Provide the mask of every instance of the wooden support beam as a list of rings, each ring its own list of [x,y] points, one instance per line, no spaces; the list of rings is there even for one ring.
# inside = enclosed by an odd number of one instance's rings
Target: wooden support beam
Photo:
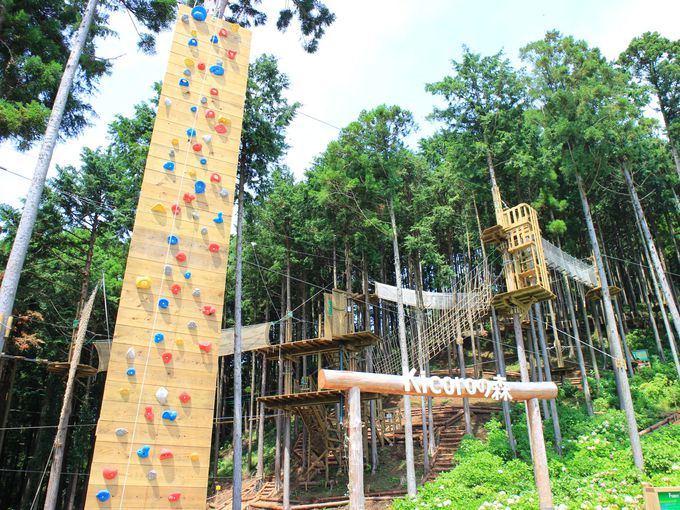
[[[348,451],[349,463],[349,506],[350,510],[364,510],[365,506],[364,497],[363,470],[364,466],[361,409],[361,396],[359,387],[352,387],[347,391],[348,413],[349,453]]]

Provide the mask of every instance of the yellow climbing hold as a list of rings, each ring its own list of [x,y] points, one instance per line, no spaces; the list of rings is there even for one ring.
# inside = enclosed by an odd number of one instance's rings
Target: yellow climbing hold
[[[179,145],[179,139],[177,138],[173,138],[171,141],[172,145],[175,146]]]
[[[160,203],[156,203],[151,207],[151,211],[154,212],[165,213],[166,211],[165,207]]]
[[[175,344],[178,346],[183,346],[184,344],[184,339],[182,338],[178,338],[175,340]]]
[[[194,29],[195,30],[191,30],[191,35],[194,37],[198,36],[197,35],[197,31]]]
[[[190,457],[191,461],[195,462],[199,460],[199,454],[196,452],[192,452],[190,455]]]
[[[151,286],[152,281],[150,277],[148,276],[138,276],[136,279],[136,287],[140,289],[149,289]]]
[[[184,61],[185,65],[188,67],[190,67],[194,65],[194,60],[190,58],[186,58]]]
[[[130,393],[130,390],[127,388],[120,388],[119,391],[121,397],[125,398],[129,397]]]
[[[220,491],[222,489],[221,485],[216,485],[215,488],[216,491]]]
[[[218,122],[225,125],[231,125],[231,120],[225,117],[219,117]]]
[[[239,32],[238,31],[240,27],[237,23],[231,23],[230,28],[233,33]]]
[[[196,172],[195,170],[190,168],[190,169],[187,170],[187,173],[190,177],[195,178],[196,176]]]

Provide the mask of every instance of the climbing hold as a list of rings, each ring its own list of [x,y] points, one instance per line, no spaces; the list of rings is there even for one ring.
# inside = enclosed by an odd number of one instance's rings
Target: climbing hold
[[[207,163],[207,159],[205,158],[201,158],[199,161],[201,165],[206,165]],[[203,137],[205,140],[206,136],[210,136],[209,135],[206,135]]]
[[[193,211],[192,213],[192,217],[194,220],[198,220],[200,219],[200,215],[197,211]]]
[[[219,192],[220,197],[225,198],[227,198],[229,195],[229,193],[227,189],[225,188],[221,188]]]
[[[224,75],[224,68],[218,65],[214,65],[209,68],[210,72],[216,76],[220,76]]]
[[[205,111],[205,117],[211,119],[215,117],[215,113],[213,110],[209,109]]]
[[[190,38],[188,41],[188,46],[195,47],[199,46],[198,45],[198,42],[196,38]]]
[[[172,102],[170,98],[165,98],[164,102],[167,107],[171,106],[172,104]]]
[[[210,177],[211,182],[216,183],[222,182],[221,181],[221,176],[217,173],[212,173]],[[220,213],[219,213],[220,215],[222,214]]]
[[[182,338],[178,338],[175,340],[175,344],[178,346],[183,346],[184,344],[184,339]]]
[[[96,497],[99,501],[104,502],[108,500],[111,496],[111,494],[108,490],[102,489],[104,490],[101,490],[96,493]]]
[[[160,203],[156,203],[151,207],[151,211],[154,212],[165,213],[165,207]]]
[[[118,474],[118,470],[116,469],[108,468],[104,468],[102,472],[103,476],[106,480],[111,480],[115,478]]]
[[[196,144],[193,144],[192,149],[196,152],[200,152],[202,149],[202,144],[198,143],[194,143]]]
[[[194,29],[193,28],[190,32],[192,36],[193,37],[197,37],[197,31]]]
[[[190,67],[194,65],[194,60],[190,58],[185,58],[184,63],[187,67]]]
[[[199,460],[199,454],[196,452],[192,452],[189,457],[192,462],[195,462]]]
[[[208,233],[208,228],[206,227],[202,227],[200,232],[201,232],[202,235],[207,235]]]
[[[131,377],[136,375],[136,369],[133,367],[131,367],[127,369],[127,376],[129,376]]]
[[[172,266],[168,265],[165,265],[164,268],[164,274],[167,275],[171,275],[172,273]]]
[[[169,235],[167,238],[167,240],[168,244],[173,245],[174,245],[178,244],[179,240],[177,236],[173,235]]]
[[[165,338],[163,333],[159,332],[154,335],[153,339],[155,343],[159,343],[163,342]]]
[[[181,493],[179,492],[173,492],[168,495],[167,498],[169,502],[175,502],[179,501],[181,497]]]
[[[167,309],[169,306],[169,300],[165,298],[161,298],[160,300],[159,298],[158,304],[159,308],[163,309]]]
[[[195,192],[200,194],[205,192],[206,185],[204,181],[198,180],[195,184]]]
[[[198,343],[199,347],[199,351],[200,350],[206,353],[210,353],[212,346],[211,342],[200,342]]]
[[[181,207],[177,204],[173,204],[171,207],[171,210],[174,215],[179,215],[181,211]]]
[[[167,405],[169,392],[166,388],[162,387],[161,387],[156,391],[155,396],[158,402],[162,405]]]
[[[223,66],[223,60],[219,59],[216,60],[216,65],[221,66]]]
[[[219,246],[217,243],[212,243],[210,244],[209,244],[208,248],[211,253],[215,253],[219,252],[220,247]]]
[[[188,128],[186,132],[188,137],[192,138],[196,136],[196,130],[193,128]]]
[[[213,219],[214,223],[218,224],[222,224],[224,221],[222,212],[218,212],[216,217]],[[212,181],[215,182],[220,182],[218,181]]]
[[[234,60],[237,54],[238,53],[234,50],[228,50],[227,53],[227,55],[230,60]]]
[[[217,36],[216,35],[212,35],[210,39],[210,42],[214,44],[217,44],[219,40]]]
[[[193,169],[189,168],[187,171],[187,173],[191,178],[195,178],[196,176],[196,171]]]
[[[131,391],[127,388],[121,388],[120,387],[119,392],[122,398],[126,398],[129,396],[130,392]]]
[[[196,297],[200,297],[201,293],[200,289],[198,288],[194,288],[192,292],[192,296]]]
[[[189,82],[187,79],[183,78],[179,80],[179,86],[182,87],[189,87]]]
[[[228,32],[225,28],[221,28],[219,31],[219,36],[224,37],[228,37]]]
[[[127,352],[126,355],[127,359],[130,360],[134,360],[136,357],[136,352],[134,348],[132,347],[130,347]]]
[[[187,14],[183,14],[181,18],[182,22],[187,23],[189,22],[189,16]]]
[[[220,123],[217,123],[214,128],[217,133],[221,134],[225,134],[227,131],[227,130],[226,126]]]
[[[175,257],[178,262],[182,262],[186,261],[187,257],[185,253],[183,252],[178,252],[175,256]]]
[[[179,144],[179,140],[178,138],[174,138],[171,140],[171,144],[174,146],[177,146]]]
[[[188,403],[191,399],[191,397],[188,392],[184,391],[182,391],[179,396],[179,400],[184,404]]]
[[[160,460],[165,460],[172,459],[174,456],[171,450],[167,449],[162,449],[159,456]]]
[[[202,71],[205,70],[205,63],[201,62],[199,62],[197,66],[198,69]]]
[[[162,419],[163,419],[170,421],[175,421],[177,417],[177,412],[173,410],[165,410],[162,414]]]
[[[116,428],[115,431],[116,436],[121,437],[127,435],[128,431],[126,428]],[[181,396],[180,394],[180,398],[181,400]]]
[[[145,409],[144,416],[146,420],[150,422],[153,421],[154,417],[154,415],[153,410],[151,406],[146,406]]]
[[[225,117],[221,117],[218,119],[218,123],[223,124],[228,127],[231,125],[231,121],[229,118]]]
[[[200,101],[201,101],[202,104],[206,104],[208,100],[207,97],[203,96],[202,96]]]
[[[169,157],[174,158],[176,154],[175,150],[174,149],[170,149],[168,152]]]
[[[189,193],[185,193],[183,196],[183,201],[187,204],[191,205],[191,204],[196,198],[197,197],[193,194]]]
[[[197,323],[194,321],[188,321],[187,324],[187,328],[191,330],[197,329]]]
[[[189,77],[187,76],[191,76],[191,70],[187,68],[183,71],[183,75]]]
[[[165,170],[172,171],[175,169],[175,163],[171,161],[167,161],[169,162],[164,163],[163,167]]]
[[[198,5],[191,10],[191,15],[195,20],[200,21],[205,21],[206,17],[207,17],[207,13],[206,9],[202,5]]]
[[[148,445],[144,445],[139,449],[138,448],[137,453],[140,458],[148,458],[149,456],[150,451],[151,447]]]
[[[146,276],[138,276],[136,279],[136,287],[142,289],[149,289],[151,286],[152,281],[150,277]]]
[[[190,279],[192,275],[192,273],[188,271],[186,272],[185,272],[183,276],[184,276],[185,279]]]
[[[198,109],[197,106],[192,106],[191,105],[190,110],[192,113],[196,113]]]
[[[172,360],[172,353],[168,352],[164,352],[161,357],[163,362],[166,364],[170,363]]]
[[[202,138],[206,143],[210,143],[212,139],[212,136],[208,134],[206,134],[202,136]]]
[[[171,291],[173,295],[175,295],[179,294],[181,290],[181,286],[179,284],[175,283],[170,288]]]
[[[215,314],[216,312],[216,307],[212,305],[204,305],[202,311],[203,314],[207,316],[211,316]]]
[[[215,88],[211,88],[210,90],[210,94],[214,96],[217,96],[218,94],[218,90]]]
[[[221,491],[222,488],[221,485],[217,484],[216,486],[215,484],[215,490],[217,491]]]
[[[157,477],[157,473],[155,470],[151,470],[147,473],[147,477],[149,481],[152,481],[156,479]]]

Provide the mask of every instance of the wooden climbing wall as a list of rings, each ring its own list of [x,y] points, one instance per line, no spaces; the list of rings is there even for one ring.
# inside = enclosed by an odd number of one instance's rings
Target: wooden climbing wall
[[[205,509],[215,392],[234,188],[247,78],[251,32],[208,17],[201,21],[203,11],[180,6],[145,170],[122,291],[99,422],[85,508],[136,509]]]

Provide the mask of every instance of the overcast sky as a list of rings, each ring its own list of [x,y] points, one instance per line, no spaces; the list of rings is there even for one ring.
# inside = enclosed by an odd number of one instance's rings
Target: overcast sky
[[[361,111],[382,103],[399,105],[412,111],[420,127],[418,136],[426,136],[435,130],[425,118],[432,109],[434,98],[424,91],[424,84],[439,80],[449,73],[451,59],[459,59],[463,44],[484,55],[502,50],[519,66],[518,50],[527,43],[540,39],[551,28],[584,40],[612,59],[625,49],[632,38],[646,31],[658,31],[669,38],[680,39],[680,3],[676,0],[574,0],[561,2],[541,0],[449,0],[393,1],[326,0],[337,19],[321,41],[318,52],[310,56],[302,50],[296,29],[282,35],[275,30],[276,12],[272,12],[268,26],[254,29],[251,61],[264,52],[276,55],[291,84],[288,98],[302,103],[301,111],[288,130],[290,149],[285,162],[300,179],[310,163],[339,132],[332,126],[343,127],[356,118]],[[99,56],[116,58],[111,75],[103,78],[91,100],[97,115],[81,136],[62,143],[55,150],[51,175],[55,165],[78,164],[82,148],[106,145],[106,127],[116,114],[131,115],[134,104],[150,97],[152,83],[162,79],[169,52],[170,32],[158,36],[156,56],[145,56],[136,51],[137,34],[128,15],[121,14],[111,17],[111,26],[120,36],[99,41]],[[25,176],[32,176],[39,146],[22,153],[8,143],[0,145],[0,165]],[[0,171],[0,201],[18,207],[30,181]],[[283,1],[264,0],[264,4],[277,9],[285,5]]]

